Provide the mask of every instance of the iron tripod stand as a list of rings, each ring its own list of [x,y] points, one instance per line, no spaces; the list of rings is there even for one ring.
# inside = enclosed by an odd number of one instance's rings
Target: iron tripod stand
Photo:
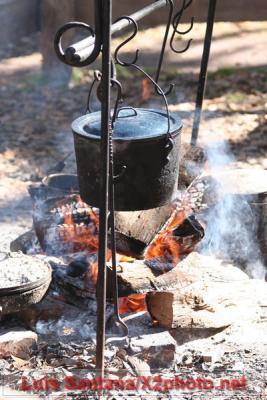
[[[102,52],[101,97],[101,139],[100,166],[101,174],[99,207],[100,211],[99,224],[98,280],[97,285],[97,335],[96,358],[96,369],[99,377],[104,378],[104,358],[106,321],[107,245],[108,219],[110,224],[111,238],[112,266],[114,306],[114,317],[115,325],[122,326],[124,334],[127,335],[127,328],[119,316],[118,291],[116,264],[116,251],[114,219],[114,184],[116,184],[116,176],[114,182],[114,174],[112,144],[112,136],[113,122],[111,116],[110,98],[112,77],[111,40],[111,34],[118,32],[127,27],[131,26],[135,31],[115,50],[115,62],[124,67],[131,67],[145,74],[153,85],[157,94],[163,97],[168,108],[166,97],[173,90],[173,84],[164,92],[158,84],[160,76],[170,29],[173,29],[169,45],[172,51],[178,54],[184,53],[190,48],[191,38],[184,48],[177,48],[174,39],[176,35],[186,35],[191,31],[194,21],[192,16],[189,29],[183,30],[179,27],[184,11],[188,9],[193,0],[181,0],[183,6],[174,14],[174,0],[156,0],[149,5],[129,16],[121,17],[112,25],[112,0],[94,0],[94,29],[85,23],[77,22],[70,22],[60,28],[55,37],[55,51],[61,61],[69,66],[82,67],[87,66],[94,62]],[[144,70],[137,65],[138,51],[132,62],[123,61],[118,55],[119,50],[132,39],[134,38],[138,31],[137,21],[164,7],[169,7],[168,18],[155,78],[151,78]],[[192,145],[196,145],[197,141],[206,81],[209,56],[217,0],[209,0],[209,4],[206,33],[200,71],[193,128],[191,141]],[[70,46],[63,52],[61,43],[62,37],[65,32],[74,28],[86,29],[89,33],[89,37]]]

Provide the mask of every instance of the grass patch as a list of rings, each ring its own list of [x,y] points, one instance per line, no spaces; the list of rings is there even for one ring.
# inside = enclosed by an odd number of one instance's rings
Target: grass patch
[[[245,92],[237,91],[235,92],[229,92],[225,94],[225,98],[227,102],[232,103],[234,103],[241,104],[245,102],[247,98],[247,94]]]
[[[27,76],[22,80],[21,84],[22,90],[29,91],[31,91],[39,87],[41,87],[49,84],[49,78],[46,76],[41,72],[35,72],[37,73],[32,73]]]
[[[233,75],[238,73],[238,69],[234,68],[233,68],[227,67],[229,68],[223,68],[219,69],[216,71],[212,71],[208,72],[208,79],[212,80],[220,78],[220,79],[229,77]]]
[[[72,70],[72,74],[71,79],[72,83],[76,86],[80,86],[84,81],[85,73],[82,69],[78,68],[73,68]]]

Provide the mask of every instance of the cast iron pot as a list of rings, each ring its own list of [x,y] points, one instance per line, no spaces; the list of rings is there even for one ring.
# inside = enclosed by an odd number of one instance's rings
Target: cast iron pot
[[[162,110],[146,109],[121,108],[118,114],[113,133],[113,144],[115,177],[115,210],[120,211],[134,211],[155,208],[169,203],[173,198],[177,189],[178,179],[180,140],[182,124],[180,119],[176,113],[170,113],[169,130],[168,134],[168,114]],[[100,165],[101,112],[95,112],[81,117],[75,120],[72,125],[73,132],[80,192],[82,200],[92,206],[99,207],[100,182],[101,178]]]

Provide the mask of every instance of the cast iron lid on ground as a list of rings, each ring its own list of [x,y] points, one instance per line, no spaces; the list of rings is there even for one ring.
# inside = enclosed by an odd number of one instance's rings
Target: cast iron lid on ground
[[[118,116],[115,123],[113,134],[113,138],[117,140],[140,140],[151,139],[161,137],[166,135],[168,130],[168,117],[167,113],[161,110],[153,109],[147,109],[126,107],[119,110]],[[100,139],[101,133],[101,112],[95,112],[83,116],[75,120],[72,125],[73,132],[88,138]],[[177,113],[170,113],[170,134],[176,134],[182,129],[182,122]]]

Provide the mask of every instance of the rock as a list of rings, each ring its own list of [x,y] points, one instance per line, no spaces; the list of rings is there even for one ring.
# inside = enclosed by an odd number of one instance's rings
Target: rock
[[[160,332],[135,338],[131,342],[131,349],[138,349],[142,354],[142,358],[146,360],[150,367],[150,368],[154,369],[169,368],[174,364],[176,353],[177,346],[175,341],[168,331],[163,331],[165,332]]]
[[[151,376],[150,367],[147,362],[144,361],[137,357],[133,356],[128,356],[127,358],[126,356],[126,361],[130,366],[136,375],[139,376],[143,377],[144,376]]]
[[[18,319],[22,321],[29,328],[35,330],[36,325],[39,321],[48,322],[57,321],[66,316],[69,318],[75,318],[78,314],[80,310],[78,308],[58,299],[52,295],[51,291],[42,302],[33,305],[15,314]]]
[[[206,362],[210,362],[208,363],[212,362],[213,358],[212,360],[212,355],[210,354],[205,355],[204,353],[203,357],[203,361]]]
[[[36,333],[22,328],[11,328],[7,329],[2,329],[0,332],[0,358],[6,358],[12,355],[18,357],[22,359],[30,359],[31,350],[36,346],[38,337]]]

